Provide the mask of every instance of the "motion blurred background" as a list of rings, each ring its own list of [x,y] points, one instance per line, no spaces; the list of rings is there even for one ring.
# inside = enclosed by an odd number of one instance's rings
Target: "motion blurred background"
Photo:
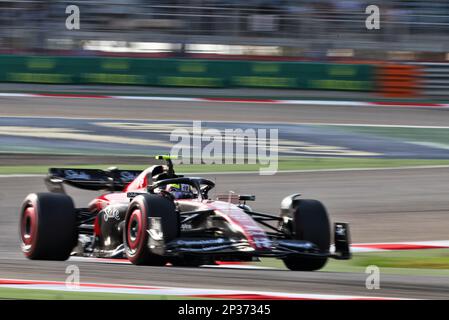
[[[146,60],[126,61],[122,64],[111,65],[106,63],[92,75],[80,74],[69,68],[63,72],[57,60],[40,62],[0,57],[0,66],[5,66],[0,73],[0,81],[6,82],[112,84],[213,87],[260,87],[377,92],[383,95],[406,98],[424,96],[445,97],[449,84],[449,69],[445,62],[449,57],[449,2],[440,0],[431,1],[401,0],[390,1],[380,0],[375,3],[380,9],[380,30],[367,30],[365,9],[373,1],[357,0],[250,0],[246,1],[224,0],[173,0],[169,1],[141,0],[50,1],[39,0],[35,1],[0,1],[0,46],[2,54],[24,56],[137,57],[144,58],[207,59],[203,64],[180,66],[168,59],[165,69]],[[224,74],[228,66],[222,62],[216,67],[213,61],[224,60],[304,62],[309,61],[345,64],[347,68],[298,64],[283,66],[276,63],[266,66],[248,65],[238,80]],[[77,5],[80,10],[80,30],[67,30],[65,23],[69,13],[65,13],[68,5]],[[303,76],[287,75],[290,67],[296,68]],[[118,74],[128,73],[127,77],[107,77],[107,73]],[[159,73],[159,79],[149,79],[148,73]],[[77,65],[77,59],[60,63],[66,65]],[[132,68],[140,69],[140,76],[133,77]],[[166,68],[173,68],[177,75],[169,74]],[[57,77],[55,74],[67,73],[65,77]],[[350,64],[365,65],[355,67]]]
[[[278,212],[281,199],[294,191],[324,202],[333,221],[350,222],[353,243],[385,243],[392,251],[356,252],[352,261],[331,263],[318,276],[262,270],[253,280],[241,282],[249,275],[233,269],[224,278],[222,269],[205,274],[204,269],[139,272],[116,265],[93,267],[83,264],[83,278],[95,282],[126,281],[137,284],[196,287],[290,290],[308,290],[312,292],[369,294],[365,288],[365,266],[376,265],[401,276],[382,277],[382,294],[398,297],[448,298],[449,292],[448,218],[449,210],[449,0],[397,0],[170,0],[0,1],[0,270],[3,277],[60,280],[66,276],[57,262],[25,264],[19,246],[17,231],[19,206],[26,194],[46,190],[42,177],[50,166],[92,168],[106,168],[112,165],[132,169],[143,169],[151,164],[149,155],[170,153],[169,134],[175,128],[191,128],[193,120],[202,120],[205,128],[274,128],[279,130],[279,171],[274,177],[254,174],[258,167],[242,165],[192,165],[178,167],[181,173],[201,173],[217,182],[217,192],[255,193],[258,198],[253,209],[265,212]],[[366,7],[374,4],[380,8],[380,29],[368,30]],[[79,7],[80,29],[69,30],[66,25],[69,4]],[[79,207],[91,201],[92,193],[71,189]],[[279,263],[269,262],[265,266],[283,268]]]
[[[375,2],[364,0],[252,0],[245,1],[227,0],[174,0],[168,1],[146,0],[110,0],[78,1],[38,0],[34,1],[1,1],[0,17],[2,26],[1,41],[3,49],[20,51],[71,50],[80,54],[96,54],[88,51],[177,53],[184,54],[249,54],[326,59],[330,57],[381,58],[397,58],[395,51],[403,52],[402,58],[443,58],[448,50],[449,6],[448,1],[380,0]],[[373,3],[381,9],[381,31],[367,32],[365,8]],[[80,7],[82,25],[80,30],[74,31],[65,29],[66,7],[70,4]]]

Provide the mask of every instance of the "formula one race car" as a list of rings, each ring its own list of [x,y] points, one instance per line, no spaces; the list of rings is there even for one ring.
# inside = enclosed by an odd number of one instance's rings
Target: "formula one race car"
[[[156,158],[167,162],[162,165],[155,165],[143,171],[121,170],[111,168],[107,170],[85,169],[50,168],[45,181],[50,193],[33,193],[26,197],[20,210],[20,234],[22,251],[28,259],[45,260],[65,260],[74,255],[103,258],[126,258],[136,265],[162,266],[168,263],[179,266],[197,266],[205,264],[213,264],[217,261],[257,261],[259,256],[281,258],[289,269],[309,271],[321,269],[329,258],[350,259],[348,224],[334,223],[334,250],[331,251],[331,227],[325,207],[318,201],[301,199],[298,193],[287,197],[281,202],[280,216],[252,211],[246,202],[256,200],[253,195],[225,195],[213,200],[207,195],[215,185],[212,181],[202,178],[182,176],[175,174],[170,156],[157,156]],[[71,197],[65,194],[64,184],[87,190],[109,190],[105,194],[96,198],[85,208],[75,208]]]

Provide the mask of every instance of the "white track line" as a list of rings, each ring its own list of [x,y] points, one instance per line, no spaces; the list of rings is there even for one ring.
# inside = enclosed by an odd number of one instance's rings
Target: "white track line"
[[[0,287],[17,289],[40,290],[50,290],[72,292],[84,292],[132,294],[147,295],[171,295],[187,297],[200,297],[215,298],[238,299],[244,297],[253,296],[256,298],[272,299],[329,300],[401,300],[396,298],[363,296],[345,295],[316,294],[302,293],[283,293],[285,292],[230,290],[218,289],[196,288],[162,287],[108,284],[92,283],[81,283],[79,287],[68,287],[64,282],[56,281],[42,281],[14,279],[0,279]]]
[[[52,93],[48,94],[30,93],[0,93],[0,97],[18,97],[41,98],[90,99],[106,99],[129,100],[158,101],[191,102],[227,103],[243,103],[266,104],[279,104],[302,105],[342,106],[369,107],[421,108],[445,109],[449,108],[449,104],[431,103],[414,103],[410,102],[410,104],[390,102],[392,103],[357,101],[322,100],[295,100],[259,99],[254,99],[241,97],[239,98],[224,98],[178,97],[156,96],[120,96],[96,94],[91,95],[75,94],[68,94]]]
[[[282,174],[283,173],[304,173],[337,172],[367,171],[372,171],[395,170],[401,170],[424,169],[428,169],[449,168],[449,165],[425,165],[421,166],[410,166],[396,167],[374,168],[351,168],[329,169],[321,169],[299,170],[280,170],[276,173]],[[224,175],[247,174],[259,174],[259,171],[230,171],[226,172],[202,172],[184,173],[190,175]]]
[[[417,125],[387,124],[357,123],[341,123],[319,122],[307,122],[285,121],[273,121],[231,120],[205,120],[204,123],[215,123],[250,124],[273,125],[296,125],[319,126],[351,127],[359,127],[400,128],[423,129],[449,129],[449,126],[437,126]],[[100,120],[109,121],[125,121],[154,122],[179,122],[184,123],[193,121],[195,120],[177,119],[173,118],[167,119],[153,119],[131,118],[120,118],[88,117],[66,116],[44,116],[30,115],[32,116],[24,115],[0,115],[0,118],[10,118],[33,119],[52,119],[75,120],[83,120],[96,121]]]
[[[45,175],[43,174],[0,174],[0,178],[21,178],[38,177],[45,177]]]
[[[425,165],[421,166],[412,166],[396,167],[374,168],[352,168],[330,169],[322,169],[300,170],[279,170],[276,174],[291,173],[313,173],[330,172],[328,173],[337,172],[367,171],[380,171],[403,170],[430,169],[442,169],[449,168],[449,165]],[[260,174],[255,170],[253,171],[238,171],[216,172],[192,172],[184,173],[192,176],[199,175],[227,175],[250,174]],[[40,177],[44,177],[46,174],[0,174],[0,178],[17,178]]]

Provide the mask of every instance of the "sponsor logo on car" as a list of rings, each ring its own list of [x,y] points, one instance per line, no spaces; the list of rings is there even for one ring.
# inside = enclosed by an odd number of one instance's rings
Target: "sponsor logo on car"
[[[81,171],[69,170],[65,170],[64,173],[66,179],[73,180],[88,180],[91,178],[90,175],[85,173],[86,172]]]
[[[104,221],[106,222],[110,219],[120,220],[119,212],[118,208],[109,206],[110,207],[106,207],[103,212],[104,212],[103,218],[104,216]]]
[[[135,179],[137,175],[134,174],[134,173],[127,171],[122,171],[120,174],[120,178],[124,181],[131,181]]]
[[[193,246],[201,246],[203,245],[207,246],[208,245],[221,244],[225,243],[225,239],[221,238],[216,238],[218,239],[197,240],[178,240],[177,243],[178,245]]]
[[[148,232],[152,240],[159,241],[163,240],[163,233],[162,229],[161,218],[157,217],[152,217],[150,218],[149,219],[149,228]]]

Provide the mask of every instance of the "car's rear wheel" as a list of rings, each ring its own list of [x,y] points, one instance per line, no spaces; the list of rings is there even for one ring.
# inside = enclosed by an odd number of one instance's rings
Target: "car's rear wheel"
[[[163,248],[164,244],[172,240],[178,236],[179,232],[179,223],[174,204],[172,201],[157,195],[145,194],[138,196],[131,202],[126,215],[124,233],[124,243],[126,256],[133,264],[140,265],[162,266],[166,264],[167,260],[163,255]],[[150,230],[150,221],[159,224],[162,239],[154,239],[155,246],[151,247],[149,243],[152,239],[150,237],[157,238],[149,234],[157,233],[157,230]]]
[[[67,260],[76,244],[78,236],[76,222],[76,214],[73,202],[71,198],[65,194],[47,193],[29,194],[25,199],[21,208],[19,229],[22,251],[27,258],[35,260]]]
[[[293,203],[292,230],[293,238],[297,240],[304,240],[312,242],[318,247],[321,252],[329,252],[331,237],[330,223],[327,212],[323,204],[316,200],[302,200],[297,200]],[[284,259],[284,263],[290,270],[299,271],[313,271],[321,269],[326,263],[328,259],[327,257],[311,257],[307,256],[301,257],[295,256],[291,256]]]

